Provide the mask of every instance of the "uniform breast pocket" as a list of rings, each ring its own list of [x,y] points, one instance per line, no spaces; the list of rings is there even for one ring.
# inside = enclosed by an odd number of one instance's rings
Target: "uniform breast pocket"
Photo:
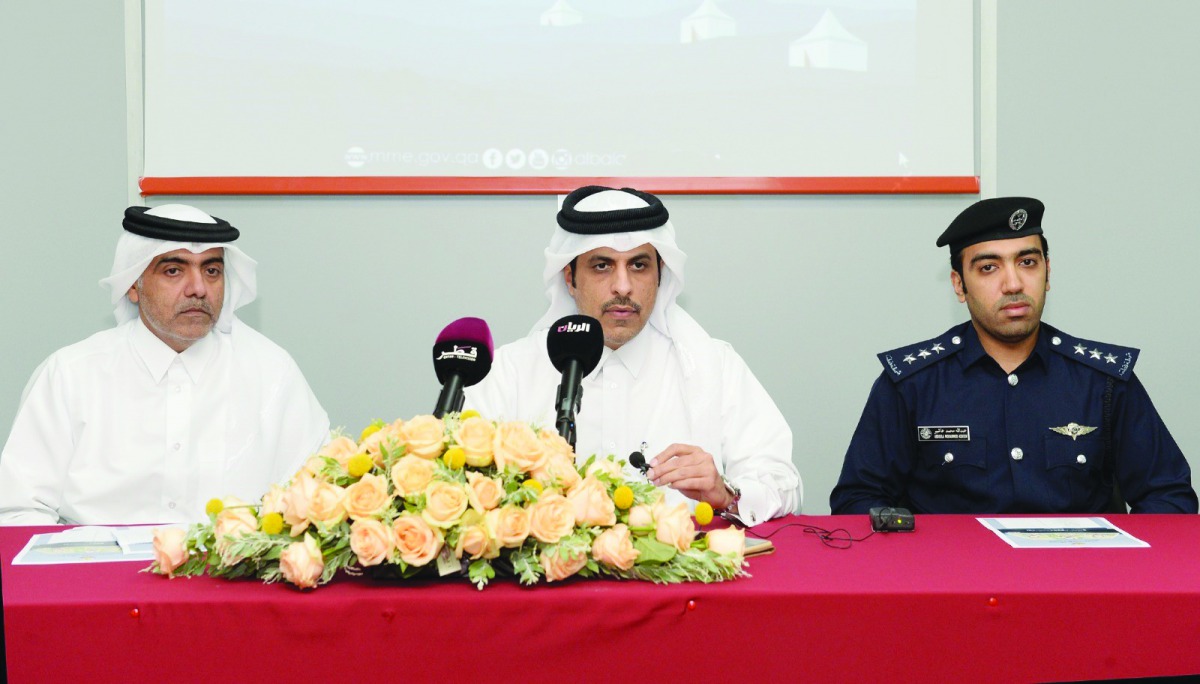
[[[1048,483],[1048,488],[1054,497],[1060,499],[1060,505],[1055,507],[1060,510],[1086,512],[1093,509],[1093,503],[1102,486],[1103,441],[1097,436],[1085,436],[1074,440],[1058,434],[1051,434],[1044,437]]]
[[[970,500],[972,493],[982,491],[987,485],[986,450],[986,440],[975,439],[967,441],[921,442],[919,448],[922,470],[927,478],[946,494],[956,493]]]

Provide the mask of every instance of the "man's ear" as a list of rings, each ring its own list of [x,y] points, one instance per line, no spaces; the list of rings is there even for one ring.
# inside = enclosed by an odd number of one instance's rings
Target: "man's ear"
[[[1050,289],[1050,261],[1047,256],[1046,263],[1046,268],[1047,272],[1046,277],[1046,285],[1045,290],[1048,292]]]
[[[953,288],[960,303],[965,302],[966,294],[961,276],[957,271],[951,270],[950,278]]]
[[[573,284],[573,275],[571,265],[569,264],[564,267],[562,272],[565,284],[569,293],[573,298],[575,295],[575,288]]]
[[[136,305],[139,301],[139,295],[137,291],[137,287],[136,283],[131,286],[127,292],[127,296],[130,302]]]

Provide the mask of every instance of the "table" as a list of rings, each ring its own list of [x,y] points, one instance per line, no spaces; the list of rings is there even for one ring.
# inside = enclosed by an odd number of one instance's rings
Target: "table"
[[[10,682],[99,681],[334,681],[379,678],[384,681],[540,680],[625,682],[730,680],[741,672],[748,681],[1043,681],[1200,674],[1200,515],[1108,516],[1115,524],[1152,545],[1145,549],[1012,549],[970,516],[920,516],[914,533],[876,534],[844,551],[827,547],[797,524],[844,528],[857,538],[870,533],[866,516],[794,516],[755,528],[774,535],[777,552],[750,561],[751,578],[721,584],[656,586],[637,582],[569,581],[529,589],[505,579],[480,592],[464,581],[387,584],[364,578],[343,578],[312,592],[248,581],[162,577],[137,572],[142,564],[120,563],[72,566],[11,566],[11,559],[38,528],[0,528],[4,613]]]

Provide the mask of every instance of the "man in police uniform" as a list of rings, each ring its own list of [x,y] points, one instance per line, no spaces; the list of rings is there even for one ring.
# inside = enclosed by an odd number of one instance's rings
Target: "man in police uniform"
[[[964,210],[938,239],[937,246],[950,245],[953,291],[968,307],[972,320],[929,340],[877,355],[884,371],[874,384],[848,450],[840,478],[830,497],[833,514],[864,513],[874,506],[902,506],[921,513],[1122,512],[1126,501],[1133,512],[1197,513],[1197,497],[1191,485],[1189,466],[1133,371],[1139,350],[1075,338],[1041,322],[1049,275],[1048,246],[1041,227],[1044,205],[1036,199],[1014,197],[983,200]]]

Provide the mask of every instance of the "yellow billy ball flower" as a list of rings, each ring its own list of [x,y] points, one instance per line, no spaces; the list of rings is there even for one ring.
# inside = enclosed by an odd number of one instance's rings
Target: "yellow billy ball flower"
[[[460,420],[464,421],[470,418],[476,417],[480,417],[479,412],[473,409],[468,409],[460,413]]]
[[[442,456],[443,463],[449,468],[453,470],[461,470],[465,465],[465,452],[461,447],[455,446],[449,448]]]
[[[701,501],[695,506],[694,516],[697,523],[702,526],[706,525],[712,522],[714,515],[714,511],[711,505],[707,502]]]
[[[220,498],[213,498],[208,501],[205,508],[205,513],[212,515],[217,515],[224,509],[224,505]]]
[[[361,477],[370,471],[374,463],[372,457],[365,453],[358,453],[348,459],[347,470],[351,477]]]
[[[364,428],[360,435],[359,443],[360,444],[373,434],[377,432],[382,428],[382,424],[378,420]]]
[[[625,510],[629,509],[632,505],[634,500],[634,494],[631,488],[625,485],[621,485],[615,489],[612,498],[614,504],[618,509]]]
[[[522,483],[524,487],[534,490],[536,492],[541,493],[544,488],[541,482],[535,479],[528,479]]]
[[[266,515],[261,519],[260,527],[263,532],[274,535],[282,532],[284,523],[283,516],[279,513],[274,512]]]

